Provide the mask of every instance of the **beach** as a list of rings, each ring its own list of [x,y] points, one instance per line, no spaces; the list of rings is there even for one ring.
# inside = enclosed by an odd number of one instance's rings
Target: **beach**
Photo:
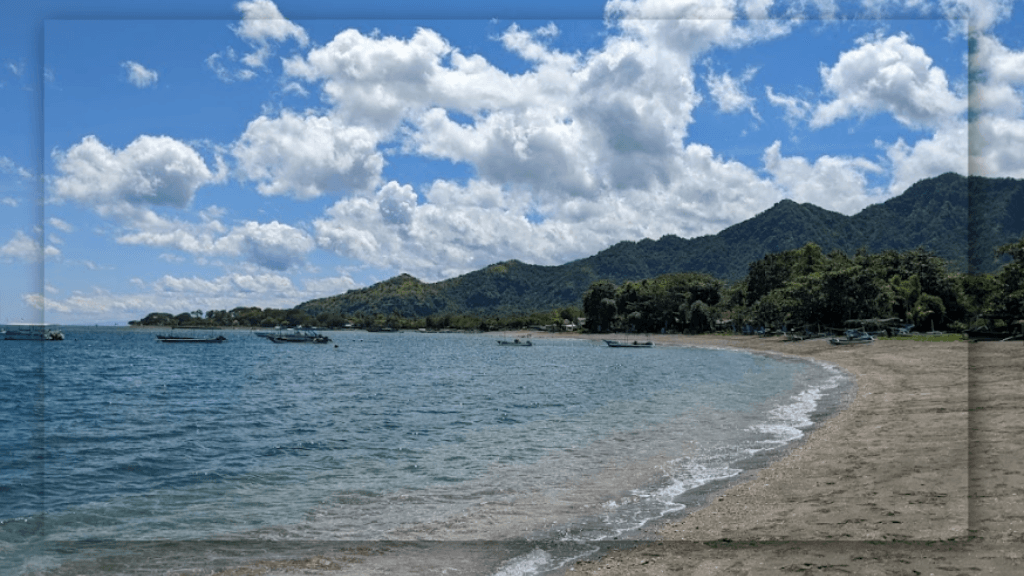
[[[690,574],[694,575],[795,573],[820,574],[1018,574],[1024,572],[1024,417],[1024,350],[1019,342],[966,343],[880,340],[865,346],[835,347],[822,340],[788,342],[780,338],[692,336],[652,336],[657,345],[728,347],[801,357],[838,366],[856,378],[856,394],[845,409],[811,432],[805,442],[763,469],[722,491],[707,495],[707,504],[655,529],[654,540],[612,551],[602,558],[577,562],[571,569],[575,574]]]

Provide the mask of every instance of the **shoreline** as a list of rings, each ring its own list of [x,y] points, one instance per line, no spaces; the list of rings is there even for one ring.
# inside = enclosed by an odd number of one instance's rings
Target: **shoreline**
[[[707,504],[657,527],[655,542],[643,541],[605,553],[600,559],[577,561],[569,570],[574,574],[765,574],[794,571],[822,574],[925,574],[942,572],[1020,573],[1023,554],[1017,551],[1024,540],[1024,485],[1020,481],[1024,448],[1021,379],[1024,357],[1019,343],[922,342],[889,339],[858,347],[835,347],[822,340],[788,342],[779,337],[651,335],[656,345],[718,347],[803,358],[836,366],[855,378],[853,397],[827,420],[814,427],[798,445],[738,482],[708,495]],[[600,340],[610,336],[577,334],[565,336]]]

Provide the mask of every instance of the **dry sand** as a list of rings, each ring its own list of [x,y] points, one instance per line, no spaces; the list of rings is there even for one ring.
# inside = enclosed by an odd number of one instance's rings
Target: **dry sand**
[[[659,345],[726,346],[812,358],[841,367],[857,379],[857,393],[848,407],[811,433],[806,442],[749,479],[712,496],[710,504],[659,528],[659,540],[612,552],[598,560],[577,562],[571,574],[634,575],[755,575],[788,573],[897,575],[1024,574],[1024,349],[1019,342],[993,343],[885,341],[854,347],[833,347],[823,340],[784,342],[780,338],[655,336]]]

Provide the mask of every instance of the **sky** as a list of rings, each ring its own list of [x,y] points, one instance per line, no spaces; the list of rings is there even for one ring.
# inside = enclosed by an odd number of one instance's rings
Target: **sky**
[[[17,7],[0,24],[0,293],[0,323],[123,324],[152,312],[227,310],[241,306],[286,308],[407,273],[431,283],[512,259],[553,266],[594,254],[620,241],[709,235],[756,215],[787,197],[848,215],[899,194],[917,181],[947,172],[1024,179],[1024,17],[1020,6],[1005,0],[800,1],[744,0],[619,0],[558,3],[457,1],[435,9],[407,1],[327,8],[306,0],[205,1],[146,7],[122,0],[70,4],[50,0]]]

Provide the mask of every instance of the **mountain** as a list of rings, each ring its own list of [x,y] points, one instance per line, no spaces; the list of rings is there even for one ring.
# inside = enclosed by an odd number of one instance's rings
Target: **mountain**
[[[622,241],[590,257],[556,266],[531,265],[514,260],[500,263],[451,279],[429,284],[405,274],[366,288],[303,303],[296,308],[315,316],[323,312],[345,316],[399,313],[404,316],[469,313],[481,316],[523,314],[579,305],[583,293],[597,280],[609,280],[616,284],[677,272],[703,272],[732,282],[743,279],[750,263],[768,254],[798,248],[812,241],[825,251],[840,250],[852,254],[861,248],[871,253],[887,250],[902,251],[924,246],[952,264],[955,270],[990,273],[1002,264],[994,259],[995,247],[1018,239],[1024,231],[1024,180],[966,177],[950,173],[916,183],[900,195],[850,216],[785,199],[757,216],[727,228],[717,234],[689,239],[667,235],[658,240]]]

